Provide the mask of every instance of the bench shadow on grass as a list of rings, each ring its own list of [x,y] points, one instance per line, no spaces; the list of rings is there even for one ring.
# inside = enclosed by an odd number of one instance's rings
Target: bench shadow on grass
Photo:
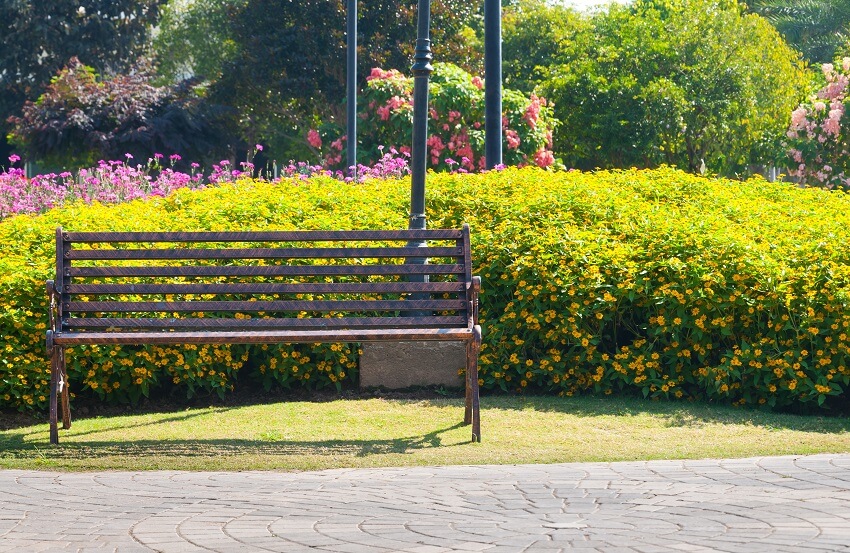
[[[636,417],[646,415],[663,419],[667,427],[697,427],[716,424],[751,425],[780,430],[792,430],[828,434],[850,432],[850,417],[844,412],[829,411],[804,415],[776,412],[749,407],[736,407],[725,405],[673,400],[657,401],[635,397],[578,396],[567,398],[547,396],[503,396],[498,398],[482,398],[482,409],[527,410],[556,413],[578,417]]]
[[[115,457],[168,457],[199,458],[246,455],[259,456],[347,456],[362,457],[385,454],[408,454],[420,449],[440,447],[452,447],[459,444],[444,444],[442,435],[465,425],[459,423],[420,435],[385,439],[347,440],[343,439],[289,440],[276,431],[265,432],[261,439],[212,439],[142,440],[97,439],[98,434],[185,421],[208,413],[200,411],[178,413],[151,421],[130,422],[129,417],[113,417],[114,424],[91,430],[60,431],[60,446],[54,447],[48,446],[45,424],[7,431],[0,438],[0,459],[21,459],[39,457],[56,461],[77,459]],[[218,408],[217,412],[227,412],[230,408]]]

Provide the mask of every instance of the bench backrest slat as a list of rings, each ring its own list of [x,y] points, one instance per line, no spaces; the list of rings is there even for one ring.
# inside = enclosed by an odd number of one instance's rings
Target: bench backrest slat
[[[281,295],[330,293],[339,294],[373,294],[431,292],[465,292],[465,282],[435,282],[415,283],[399,282],[326,283],[209,283],[147,284],[143,283],[131,284],[73,284],[65,286],[65,292],[72,295],[115,294],[127,295],[174,294],[274,294]]]
[[[69,267],[65,265],[65,277],[192,277],[253,277],[276,276],[376,276],[399,275],[463,275],[465,271],[464,264],[454,264],[414,265],[397,264],[397,265],[283,265],[259,266],[194,266],[160,267],[156,266],[144,267],[139,266],[127,267],[118,266],[102,267]]]
[[[465,316],[438,316],[412,317],[367,317],[313,318],[290,318],[286,319],[266,318],[237,319],[229,318],[188,318],[184,319],[176,318],[71,318],[67,323],[68,328],[77,329],[101,330],[118,328],[127,329],[179,329],[186,330],[199,329],[222,330],[279,329],[284,328],[307,329],[342,328],[432,328],[465,326],[466,322]]]
[[[282,259],[387,258],[448,257],[463,257],[463,251],[459,248],[422,248],[416,247],[406,248],[402,247],[390,248],[250,248],[228,249],[196,248],[164,249],[124,249],[106,250],[102,249],[82,250],[71,250],[66,258],[74,260],[220,260],[251,259]]]
[[[330,301],[304,300],[302,301],[164,301],[160,302],[106,301],[96,301],[70,302],[65,305],[66,311],[82,313],[113,312],[111,313],[157,312],[302,312],[399,311],[409,309],[436,310],[452,310],[465,309],[466,300],[344,300]]]
[[[388,231],[358,230],[342,231],[299,231],[177,232],[63,232],[63,239],[70,242],[103,243],[132,242],[287,242],[304,241],[311,242],[334,241],[393,241],[428,240],[457,240],[462,238],[462,229],[403,229]]]

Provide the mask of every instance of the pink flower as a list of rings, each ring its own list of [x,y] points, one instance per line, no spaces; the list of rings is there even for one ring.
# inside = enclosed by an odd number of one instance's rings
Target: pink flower
[[[534,160],[537,165],[542,168],[548,167],[554,163],[554,157],[552,152],[544,149],[540,149],[535,153]]]
[[[807,110],[801,106],[792,112],[791,117],[791,126],[795,129],[802,129],[806,121],[807,117]]]
[[[378,79],[386,79],[392,75],[394,71],[385,71],[382,69],[377,67],[372,69],[370,74],[367,78],[367,81]]]
[[[840,110],[834,110],[830,112],[830,116],[823,122],[822,127],[825,133],[829,135],[836,136],[840,133],[840,122],[841,114]]]
[[[377,108],[377,112],[383,122],[389,120],[390,116],[390,108],[387,106],[382,106]]]
[[[485,84],[483,79],[482,79],[478,76],[474,76],[472,79],[472,84],[481,91],[484,88]]]
[[[541,106],[540,99],[534,94],[532,94],[530,103],[526,110],[524,115],[524,119],[529,125],[532,129],[536,129],[538,119]]]
[[[11,164],[13,164],[20,160],[21,159],[20,156],[16,155],[17,154],[13,154],[8,158]]]
[[[512,150],[516,150],[519,146],[521,141],[517,131],[508,128],[505,132],[506,140],[508,149]]]
[[[395,110],[408,104],[409,104],[409,101],[403,99],[396,95],[388,100],[387,105],[391,110]]]
[[[318,131],[314,129],[310,129],[307,134],[307,140],[310,145],[314,148],[319,149],[322,147],[322,141]]]
[[[259,151],[263,151],[263,146],[260,144],[256,144],[255,147],[256,151],[261,152]]]

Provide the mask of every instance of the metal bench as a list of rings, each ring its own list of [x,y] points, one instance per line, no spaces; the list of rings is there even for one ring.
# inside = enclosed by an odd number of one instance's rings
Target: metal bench
[[[480,441],[480,428],[477,357],[482,342],[477,310],[481,278],[472,276],[469,227],[456,230],[214,232],[72,232],[56,229],[56,280],[46,282],[50,303],[50,326],[46,339],[51,360],[50,441],[58,444],[58,400],[61,396],[63,429],[71,427],[65,355],[66,348],[77,345],[236,344],[257,344],[429,340],[467,343],[465,424],[472,424],[472,441]]]

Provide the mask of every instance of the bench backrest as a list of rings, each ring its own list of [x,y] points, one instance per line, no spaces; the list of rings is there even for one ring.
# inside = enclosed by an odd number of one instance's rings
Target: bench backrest
[[[57,228],[57,273],[55,288],[58,294],[60,323],[62,331],[155,330],[219,330],[391,328],[401,327],[438,328],[470,327],[472,316],[472,281],[469,230],[467,226],[457,230],[206,232],[68,232]]]

